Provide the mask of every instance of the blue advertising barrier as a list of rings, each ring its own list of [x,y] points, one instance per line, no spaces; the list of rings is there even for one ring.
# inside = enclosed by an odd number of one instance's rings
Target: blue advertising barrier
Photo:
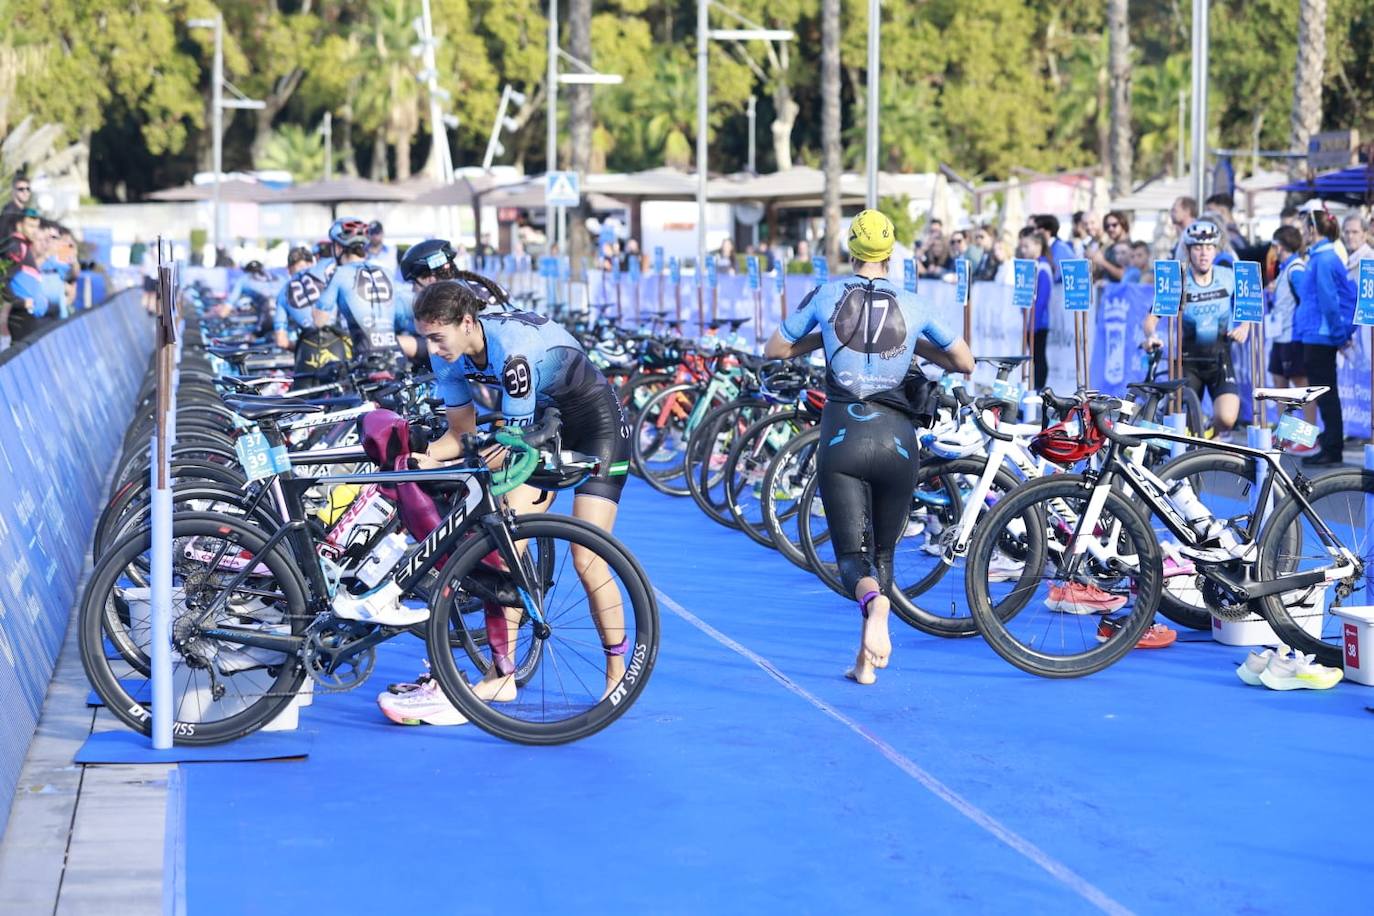
[[[154,342],[153,327],[143,311],[139,291],[126,291],[103,306],[82,313],[11,353],[0,355],[0,492],[7,494],[0,502],[0,709],[0,799],[8,810],[67,626],[94,521],[105,500],[104,481],[118,454]]]

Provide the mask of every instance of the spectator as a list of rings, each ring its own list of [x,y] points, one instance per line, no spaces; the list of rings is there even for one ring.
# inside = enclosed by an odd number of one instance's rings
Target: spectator
[[[1154,284],[1153,266],[1150,243],[1143,241],[1136,241],[1131,243],[1130,266],[1123,277],[1124,282],[1143,283]]]
[[[737,269],[736,260],[736,250],[732,239],[727,238],[722,241],[717,254],[717,269],[719,274],[726,275],[734,275]]]
[[[930,278],[943,278],[952,268],[952,260],[948,242],[942,235],[928,238],[920,260],[920,276]]]
[[[1232,195],[1223,192],[1211,195],[1204,203],[1205,208],[1214,214],[1214,219],[1222,228],[1231,249],[1235,251],[1249,246],[1249,242],[1240,230],[1234,219],[1234,200]]]
[[[811,253],[808,240],[802,237],[797,243],[795,250],[794,260],[810,265],[811,260]]]
[[[1100,280],[1113,281],[1121,281],[1129,264],[1129,221],[1121,211],[1110,211],[1103,220],[1103,244],[1088,255],[1092,262],[1095,276]]]
[[[1058,237],[1059,227],[1058,219],[1050,214],[1039,214],[1032,218],[1034,227],[1041,235],[1047,247],[1047,254],[1051,267],[1054,284],[1062,283],[1062,278],[1059,265],[1063,260],[1073,258],[1075,254],[1073,248],[1067,243]]]
[[[1293,226],[1282,226],[1274,233],[1272,249],[1278,260],[1278,273],[1273,285],[1273,299],[1265,321],[1265,336],[1271,343],[1268,368],[1274,387],[1304,387],[1308,382],[1304,359],[1304,344],[1294,340],[1293,329],[1294,316],[1298,301],[1298,293],[1306,267],[1302,254],[1304,245],[1301,232]],[[1312,405],[1307,405],[1308,420],[1315,423],[1315,410]]]
[[[1301,234],[1301,214],[1297,206],[1291,205],[1287,205],[1282,208],[1280,215],[1281,225],[1298,228]]]
[[[967,233],[962,230],[957,230],[950,235],[949,243],[951,266],[953,261],[962,260],[969,262],[970,273],[972,268],[972,259],[969,253],[969,245]]]
[[[365,259],[384,267],[390,274],[394,275],[398,268],[397,256],[393,248],[385,244],[383,223],[375,220],[368,224],[368,244],[365,251]]]
[[[1350,280],[1358,282],[1359,262],[1363,259],[1374,259],[1374,248],[1369,245],[1364,219],[1357,213],[1351,213],[1345,217],[1342,226],[1342,237],[1348,253],[1346,263]]]
[[[996,243],[996,234],[990,225],[981,225],[974,232],[974,248],[981,252],[980,257],[974,262],[973,277],[974,281],[990,281],[995,280],[999,267],[1003,260],[999,247]]]
[[[1357,290],[1347,273],[1345,264],[1333,248],[1339,232],[1335,218],[1323,210],[1311,210],[1304,217],[1304,233],[1309,255],[1307,268],[1297,288],[1298,300],[1293,319],[1293,338],[1303,344],[1303,358],[1309,384],[1329,387],[1317,402],[1323,426],[1318,453],[1303,458],[1306,465],[1339,465],[1343,459],[1344,431],[1336,367],[1336,353],[1348,344],[1354,332],[1353,319]]]
[[[7,235],[13,232],[13,227],[21,218],[24,210],[29,209],[32,196],[32,185],[30,179],[21,172],[15,175],[12,181],[11,198],[0,211],[0,233]]]
[[[1174,247],[1173,259],[1181,263],[1186,262],[1188,258],[1186,248],[1184,244],[1184,230],[1198,218],[1198,203],[1193,197],[1183,196],[1176,199],[1171,206],[1170,213],[1170,221],[1175,229],[1176,243]]]
[[[1086,257],[1090,238],[1087,227],[1087,211],[1080,210],[1073,213],[1071,219],[1071,228],[1069,242],[1075,253],[1075,257]]]
[[[1032,322],[1032,376],[1034,389],[1039,390],[1044,389],[1048,376],[1047,345],[1050,322],[1049,309],[1053,283],[1052,269],[1044,236],[1037,228],[1026,227],[1020,231],[1016,253],[1018,258],[1035,260],[1037,264],[1037,277]]]

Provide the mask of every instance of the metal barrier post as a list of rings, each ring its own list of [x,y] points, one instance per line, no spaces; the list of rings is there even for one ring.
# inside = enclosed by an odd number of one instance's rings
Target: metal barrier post
[[[151,486],[152,565],[151,570],[151,612],[152,747],[159,750],[171,749],[173,741],[173,677],[171,653],[172,581],[172,497],[169,460],[174,429],[170,422],[175,403],[173,385],[176,337],[173,307],[174,285],[172,268],[163,262],[163,241],[158,238],[158,314],[156,361],[157,383],[156,426],[152,443],[153,459],[150,470]]]
[[[1167,425],[1173,431],[1181,435],[1187,434],[1187,419],[1184,413],[1169,414],[1165,419]],[[1170,449],[1172,457],[1178,457],[1186,451],[1186,445],[1181,442],[1171,442]]]

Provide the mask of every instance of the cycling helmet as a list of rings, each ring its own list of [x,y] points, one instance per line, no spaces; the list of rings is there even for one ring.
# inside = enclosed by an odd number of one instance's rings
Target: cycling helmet
[[[353,248],[363,248],[368,244],[367,223],[359,219],[350,217],[336,219],[329,229],[329,238],[332,243],[341,246],[346,249]]]
[[[314,254],[317,259],[324,258],[331,258],[333,255],[332,243],[328,238],[315,243],[314,248]]]
[[[1100,450],[1106,441],[1091,419],[1086,406],[1080,405],[1072,409],[1064,421],[1043,430],[1031,439],[1030,450],[1036,455],[1061,466],[1070,466],[1090,456]]]
[[[434,273],[440,279],[454,279],[456,253],[447,239],[436,239],[426,240],[411,246],[407,249],[399,265],[402,279],[412,283]],[[441,274],[439,272],[447,266],[448,270]]]
[[[974,456],[984,448],[984,436],[973,422],[960,422],[957,418],[942,422],[928,432],[921,435],[920,440],[922,447],[937,457],[948,460]]]
[[[383,224],[377,220],[372,220],[367,227],[367,234],[370,236],[376,236],[384,234]]]
[[[1209,220],[1201,219],[1194,221],[1185,229],[1183,239],[1186,247],[1206,244],[1219,245],[1221,238],[1221,233],[1216,224]]]

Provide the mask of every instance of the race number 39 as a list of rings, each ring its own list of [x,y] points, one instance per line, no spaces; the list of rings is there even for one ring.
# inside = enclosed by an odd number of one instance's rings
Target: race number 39
[[[531,390],[532,382],[531,370],[528,362],[522,355],[507,359],[503,371],[503,385],[508,394],[512,397],[518,399],[528,396]]]

